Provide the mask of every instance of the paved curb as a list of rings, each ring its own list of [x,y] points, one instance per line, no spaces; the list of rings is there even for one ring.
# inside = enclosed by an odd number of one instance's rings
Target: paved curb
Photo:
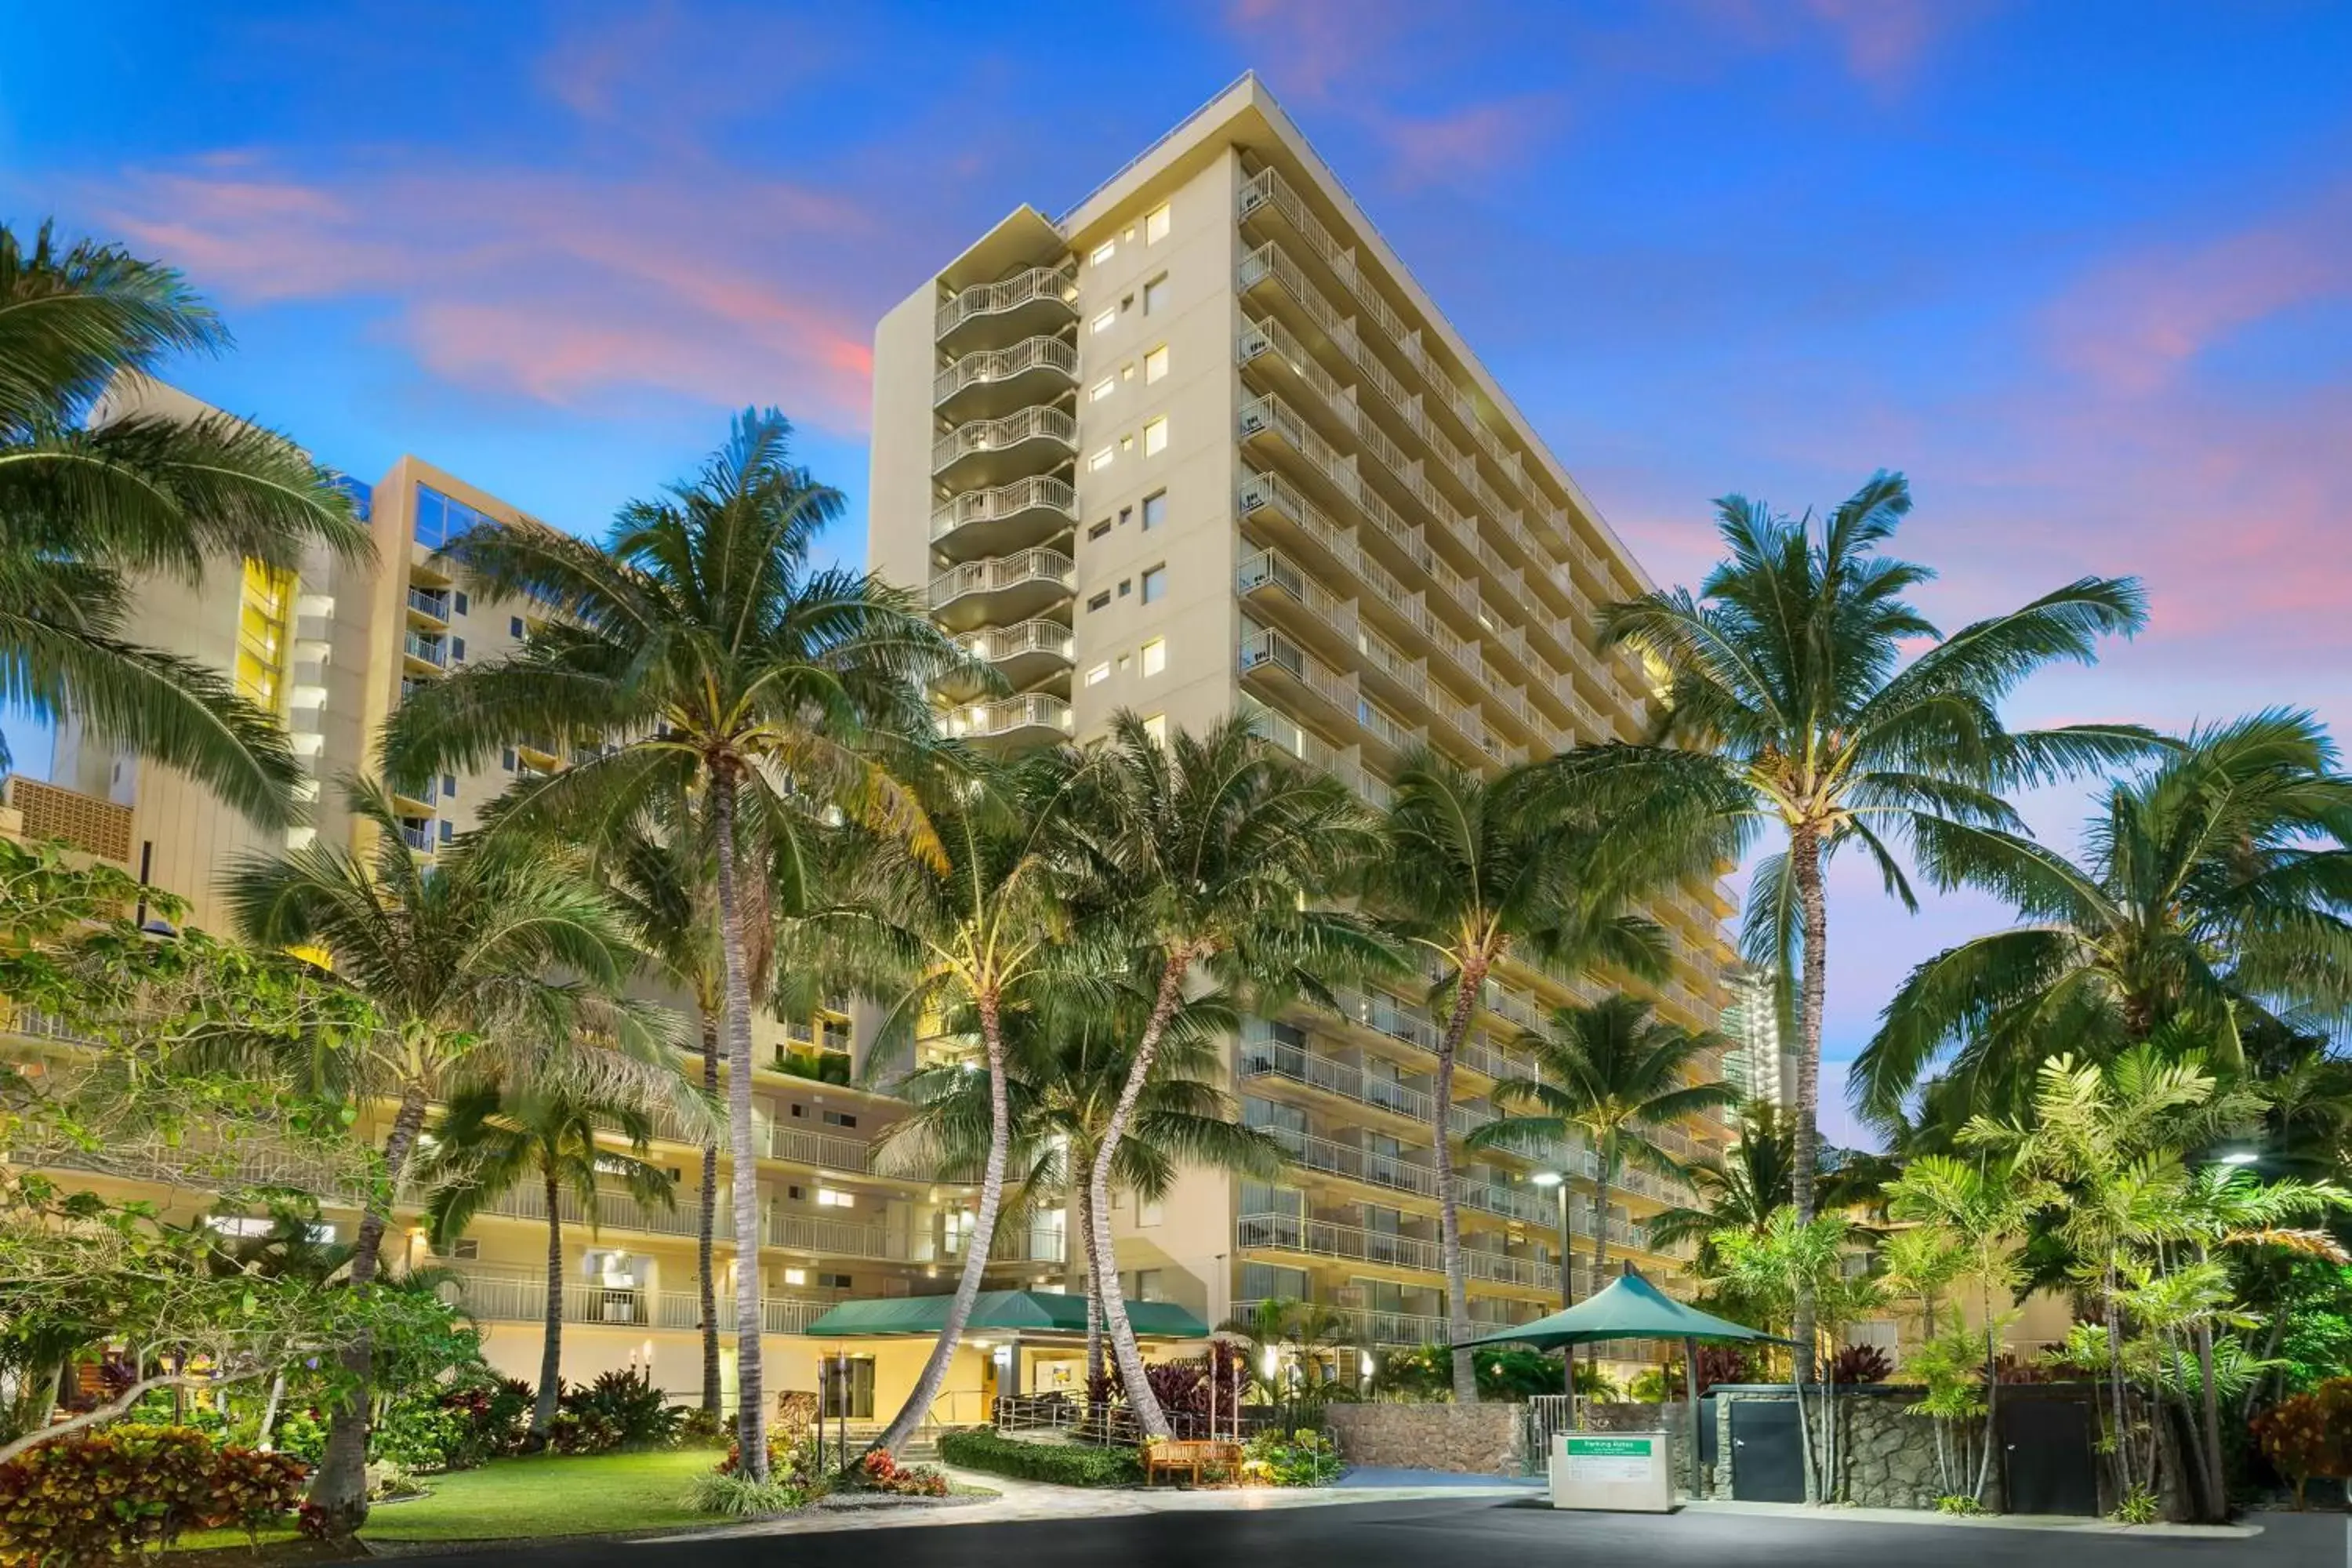
[[[2103,1519],[2035,1515],[1949,1515],[1922,1510],[1706,1500],[1682,1502],[1679,1511],[1789,1519],[1824,1523],[1840,1522],[2119,1535],[2163,1539],[2249,1539],[2263,1533],[2261,1526],[2157,1523],[2134,1526]]]

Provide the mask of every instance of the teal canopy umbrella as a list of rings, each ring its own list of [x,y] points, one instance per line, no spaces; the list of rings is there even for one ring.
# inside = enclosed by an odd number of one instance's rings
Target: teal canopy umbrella
[[[1546,1317],[1468,1342],[1471,1349],[1525,1342],[1543,1349],[1563,1349],[1595,1342],[1626,1339],[1681,1340],[1685,1350],[1686,1387],[1690,1414],[1694,1495],[1696,1491],[1699,1419],[1695,1344],[1699,1341],[1790,1343],[1749,1327],[1717,1317],[1668,1297],[1636,1272],[1630,1271],[1580,1304]],[[1574,1393],[1572,1371],[1568,1383],[1573,1410]]]

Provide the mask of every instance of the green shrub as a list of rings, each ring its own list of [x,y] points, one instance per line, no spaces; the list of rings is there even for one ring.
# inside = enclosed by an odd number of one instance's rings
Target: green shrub
[[[717,1413],[698,1406],[687,1409],[678,1426],[677,1437],[680,1446],[716,1447],[730,1444],[734,1425]]]
[[[617,1449],[638,1450],[675,1447],[686,1411],[671,1405],[646,1370],[607,1370],[591,1384],[564,1389],[549,1436],[550,1446],[562,1454],[592,1454]]]
[[[939,1441],[940,1458],[949,1464],[1015,1479],[1083,1487],[1114,1487],[1139,1484],[1143,1478],[1139,1460],[1131,1449],[1024,1442],[1003,1437],[985,1427],[945,1433]]]
[[[120,1426],[56,1439],[26,1451],[0,1468],[0,1564],[9,1568],[80,1568],[129,1557],[153,1544],[168,1545],[187,1529],[242,1528],[250,1535],[297,1507],[307,1469],[291,1457],[216,1445],[194,1428]]]
[[[414,1474],[436,1474],[456,1467],[470,1436],[470,1424],[463,1413],[446,1407],[436,1398],[400,1398],[392,1402],[380,1419],[370,1425],[369,1458]]]
[[[698,1511],[730,1517],[757,1517],[789,1512],[806,1505],[807,1493],[787,1481],[773,1479],[763,1482],[736,1475],[713,1472],[697,1476],[688,1493],[688,1505]]]
[[[1338,1454],[1335,1439],[1323,1433],[1305,1427],[1291,1432],[1264,1431],[1252,1437],[1244,1447],[1243,1470],[1244,1479],[1281,1487],[1307,1487],[1327,1485],[1339,1478],[1345,1468]]]

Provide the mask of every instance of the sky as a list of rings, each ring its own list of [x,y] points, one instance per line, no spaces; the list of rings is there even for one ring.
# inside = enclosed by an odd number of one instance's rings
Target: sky
[[[1696,584],[1715,555],[1711,500],[1737,491],[1793,512],[1833,504],[1881,467],[1909,474],[1919,503],[1898,549],[1940,570],[1920,604],[1948,628],[2088,574],[2138,576],[2152,625],[2091,670],[2051,671],[2017,696],[2019,722],[2127,718],[2173,731],[2278,703],[2352,718],[2352,5],[2288,1],[2022,4],[1984,0],[1682,0],[1524,5],[1307,0],[1148,5],[403,4],[116,4],[21,8],[0,51],[0,221],[114,239],[181,267],[228,315],[236,352],[173,369],[197,395],[289,432],[331,464],[369,480],[413,452],[561,525],[594,532],[622,501],[688,472],[745,405],[777,405],[796,421],[801,458],[852,500],[831,549],[863,560],[871,324],[1015,205],[1059,213],[1244,69],[1256,69],[1656,580]],[[1948,896],[1906,916],[1857,859],[1833,870],[1825,1101],[1908,966],[2002,918],[1986,900]],[[2087,787],[2059,787],[2023,803],[2037,832],[2070,843]],[[37,769],[47,745],[13,724],[16,753]]]

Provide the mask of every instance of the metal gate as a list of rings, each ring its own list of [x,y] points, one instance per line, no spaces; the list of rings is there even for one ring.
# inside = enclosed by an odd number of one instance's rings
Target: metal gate
[[[2000,1404],[1996,1428],[2001,1447],[2007,1511],[2016,1513],[2095,1516],[2100,1510],[2090,1410],[2077,1399],[2013,1397]]]
[[[1735,1500],[1800,1502],[1804,1501],[1804,1465],[1798,1408],[1793,1399],[1742,1399],[1730,1403],[1730,1434],[1732,1444],[1732,1495]]]
[[[1526,1460],[1528,1474],[1546,1475],[1554,1438],[1573,1426],[1573,1405],[1569,1395],[1530,1395],[1526,1407]]]

